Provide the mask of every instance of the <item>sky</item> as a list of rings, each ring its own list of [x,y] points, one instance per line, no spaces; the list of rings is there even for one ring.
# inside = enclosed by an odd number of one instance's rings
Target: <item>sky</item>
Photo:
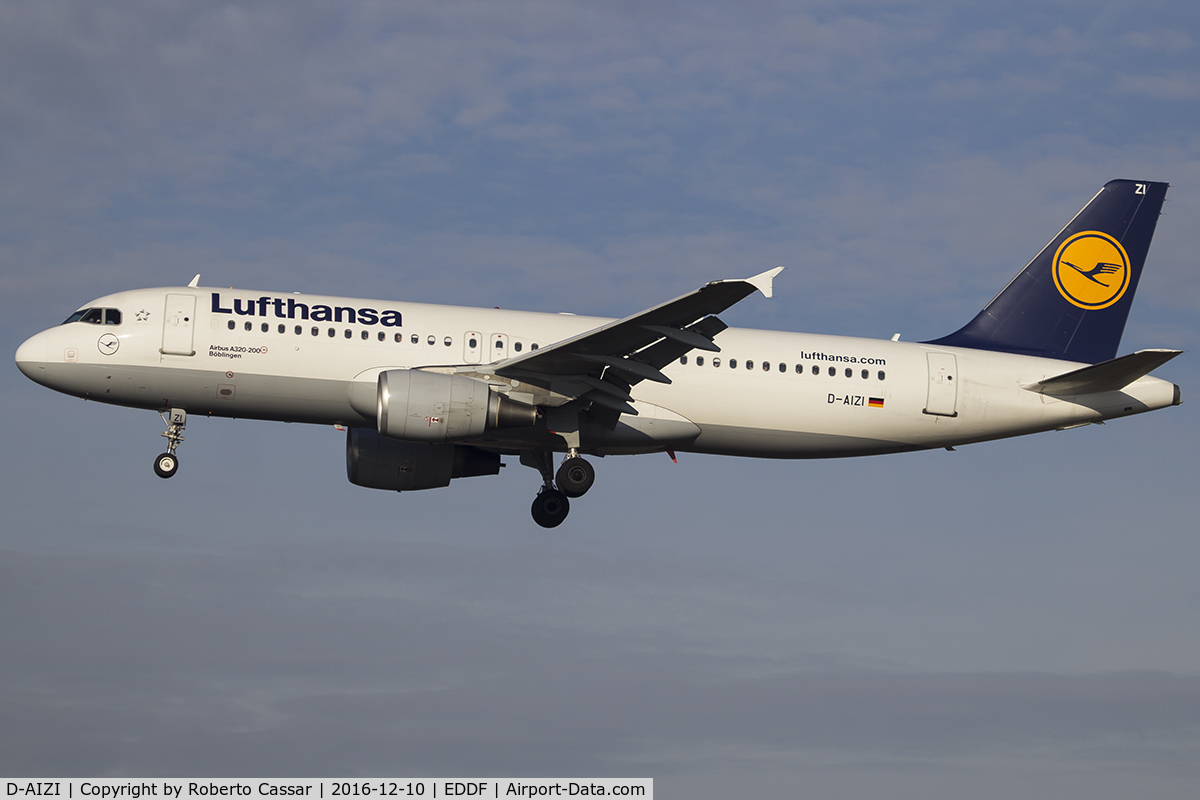
[[[840,461],[780,462],[687,455],[597,458],[598,482],[559,529],[536,528],[527,511],[540,479],[513,459],[501,475],[403,495],[356,488],[345,480],[343,435],[332,429],[239,420],[193,420],[172,481],[152,475],[162,424],[155,414],[82,402],[0,369],[0,396],[9,421],[0,437],[0,776],[653,777],[660,797],[1194,798],[1200,786],[1200,501],[1195,474],[1200,327],[1200,12],[1188,2],[739,2],[73,3],[0,1],[0,336],[9,349],[96,297],[126,288],[185,284],[199,272],[205,285],[623,316],[716,280],[785,266],[770,300],[755,295],[721,316],[732,325],[917,340],[945,335],[967,321],[1112,177],[1172,183],[1120,350],[1167,347],[1191,351],[1155,372],[1181,386],[1184,405],[1110,424],[942,451]]]

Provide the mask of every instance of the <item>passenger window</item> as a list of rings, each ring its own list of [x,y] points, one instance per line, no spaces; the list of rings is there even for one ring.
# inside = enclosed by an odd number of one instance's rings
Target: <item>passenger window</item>
[[[478,340],[474,337],[469,338],[469,348],[474,349],[478,347]]]
[[[369,332],[365,330],[361,330],[361,339],[365,341],[369,338]]]
[[[712,358],[712,365],[715,367],[720,367],[721,363],[721,359],[719,357],[716,357]]]
[[[836,375],[836,368],[832,367],[828,367],[828,373],[830,377],[835,377]]]
[[[450,337],[445,337],[444,340],[444,345],[448,347],[452,345],[452,338]]]
[[[699,367],[704,365],[704,357],[702,356],[697,356],[696,359],[696,363]]]
[[[688,355],[684,355],[680,357],[680,363],[685,366],[688,362]]]
[[[538,350],[538,345],[537,343],[533,343],[530,348],[532,352]]]
[[[98,324],[102,324],[102,309],[96,308],[86,310],[80,320],[81,321],[87,323]]]
[[[385,333],[381,331],[377,333],[377,339],[381,342],[385,341]]]
[[[244,330],[247,331],[251,331],[252,329],[252,323],[248,321],[247,320],[244,324]]]
[[[234,330],[235,328],[235,323],[233,320],[229,320],[227,324],[228,329],[230,330]]]
[[[328,327],[328,336],[331,338],[335,337],[336,333],[334,328],[330,327],[329,329]]]
[[[762,365],[763,371],[767,371],[768,373],[770,370],[770,366],[769,362],[764,361]]]
[[[319,335],[319,331],[318,327],[312,327],[311,329],[311,333],[314,337]]]
[[[394,339],[396,343],[402,343],[403,339],[403,335],[401,333],[397,333],[394,335]]]
[[[863,379],[868,379],[869,377],[869,370],[863,369],[861,373],[862,380]]]
[[[737,368],[737,359],[731,359],[730,358],[729,363],[730,368],[735,369]]]
[[[520,342],[515,342],[514,345],[514,349],[517,353],[522,351],[522,343]]]
[[[881,370],[877,374],[878,380],[883,381],[881,380],[885,380],[885,372]]]
[[[302,327],[298,325],[294,327],[294,331],[295,335],[301,335],[302,333]]]
[[[283,335],[286,331],[286,326],[282,324],[278,324],[278,332]]]
[[[820,371],[820,369],[818,365],[814,364],[811,369],[812,373],[814,376],[819,375]]]
[[[344,338],[348,339],[352,338],[352,331],[349,329],[345,329],[344,334]]]
[[[753,369],[754,363],[752,360],[747,360],[746,363],[746,368],[749,370]]]
[[[264,334],[265,333],[269,332],[269,324],[265,322],[261,324],[261,330]]]
[[[845,371],[845,377],[850,379],[853,375],[853,370],[850,368],[846,368]]]
[[[410,340],[413,345],[415,345],[419,344],[419,336],[416,334],[412,334],[411,338]]]
[[[121,325],[121,312],[116,309],[105,309],[104,314],[104,321],[106,325]]]
[[[779,372],[784,373],[786,373],[786,364],[785,364],[781,362],[778,366],[779,370]]]
[[[431,346],[435,344],[436,338],[432,335],[431,335],[427,337],[427,344]]]
[[[804,368],[802,364],[798,364],[795,366],[795,370],[796,374],[803,374],[804,370]]]

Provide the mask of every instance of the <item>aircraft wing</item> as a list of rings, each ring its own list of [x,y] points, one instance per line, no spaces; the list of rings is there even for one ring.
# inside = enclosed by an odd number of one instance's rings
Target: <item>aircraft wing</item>
[[[676,299],[531,352],[482,367],[460,368],[460,371],[483,372],[531,384],[545,390],[538,402],[556,406],[581,398],[620,413],[635,414],[628,389],[643,380],[671,383],[660,369],[694,348],[717,352],[721,350],[711,339],[727,327],[716,315],[758,290],[771,298],[773,278],[783,270],[781,266],[749,278],[714,281]]]
[[[1151,349],[1143,350],[1046,379],[1022,388],[1053,396],[1072,396],[1120,390],[1183,352],[1179,350]]]

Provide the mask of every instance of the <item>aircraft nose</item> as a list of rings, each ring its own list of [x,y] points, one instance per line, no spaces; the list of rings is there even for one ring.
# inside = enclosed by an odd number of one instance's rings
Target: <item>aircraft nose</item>
[[[39,333],[23,342],[16,351],[15,360],[18,367],[27,377],[36,380],[38,368],[47,361],[48,339],[43,333]]]

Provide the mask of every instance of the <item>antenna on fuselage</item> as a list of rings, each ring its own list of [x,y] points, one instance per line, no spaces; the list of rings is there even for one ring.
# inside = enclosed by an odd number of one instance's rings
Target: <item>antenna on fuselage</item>
[[[194,277],[186,286],[193,288],[197,288],[201,274],[197,273]]]

